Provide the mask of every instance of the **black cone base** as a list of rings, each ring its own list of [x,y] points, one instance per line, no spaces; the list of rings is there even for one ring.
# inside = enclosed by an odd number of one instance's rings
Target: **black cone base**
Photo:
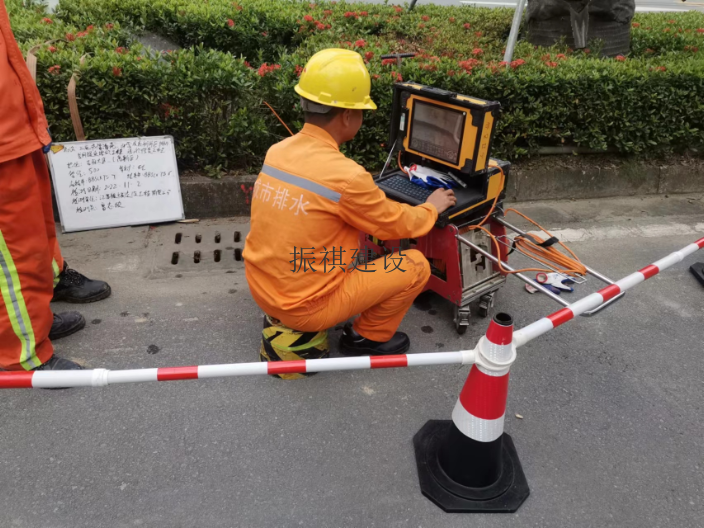
[[[438,459],[438,451],[442,442],[447,436],[453,424],[451,420],[429,420],[416,434],[413,439],[420,484],[422,493],[446,512],[453,513],[514,513],[529,495],[529,488],[511,437],[507,434],[503,433],[502,464],[502,474],[495,483],[483,488],[469,488],[451,480],[440,466]]]
[[[696,263],[690,266],[690,271],[700,283],[704,287],[704,263]]]

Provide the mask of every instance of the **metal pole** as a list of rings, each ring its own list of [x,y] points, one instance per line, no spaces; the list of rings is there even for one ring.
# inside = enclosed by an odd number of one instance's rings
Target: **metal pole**
[[[519,30],[527,0],[518,0],[518,4],[517,4],[507,45],[504,57],[504,61],[507,63],[507,67],[509,67],[512,60],[513,55],[518,37]]]
[[[384,166],[383,167],[381,172],[377,175],[375,179],[377,180],[381,178],[387,169],[390,163],[397,144],[398,143],[398,139],[397,139],[392,146]]]
[[[411,0],[409,7],[409,11],[412,11],[414,8],[416,4],[417,0]]]

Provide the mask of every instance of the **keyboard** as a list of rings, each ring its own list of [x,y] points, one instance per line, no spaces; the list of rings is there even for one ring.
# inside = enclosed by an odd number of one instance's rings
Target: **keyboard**
[[[417,205],[425,202],[427,198],[431,195],[433,191],[425,188],[410,181],[407,176],[395,175],[380,181],[379,186],[386,194],[396,198],[401,198],[406,202],[417,202],[413,205]]]

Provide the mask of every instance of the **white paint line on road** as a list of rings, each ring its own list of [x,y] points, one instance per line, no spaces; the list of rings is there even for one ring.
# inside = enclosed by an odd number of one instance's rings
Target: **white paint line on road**
[[[126,257],[122,262],[117,262],[107,268],[107,272],[115,273],[130,272],[138,270],[141,262],[139,256],[133,256],[135,255]]]
[[[631,238],[662,238],[671,236],[692,235],[698,235],[704,232],[704,223],[699,223],[695,225],[691,225],[679,223],[670,223],[666,224],[660,224],[637,226],[616,226],[570,229],[571,228],[550,230],[551,233],[563,242],[579,242],[618,239]]]
[[[487,6],[491,7],[495,6],[516,7],[517,4],[514,2],[490,2],[492,1],[485,2],[463,1],[460,3],[465,5],[482,6]]]
[[[462,0],[460,3],[467,6],[486,7],[516,7],[516,1],[482,1]],[[693,9],[678,7],[658,7],[636,6],[636,12],[686,12]],[[697,3],[692,5],[698,5]]]
[[[686,12],[691,9],[672,7],[646,7],[636,6],[636,12]]]

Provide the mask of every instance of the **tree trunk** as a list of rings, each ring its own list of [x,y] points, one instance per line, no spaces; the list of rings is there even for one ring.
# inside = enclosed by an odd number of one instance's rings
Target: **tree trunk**
[[[630,33],[631,23],[635,10],[635,0],[529,0],[527,12],[528,41],[535,45],[550,46],[559,42],[564,38],[567,44],[576,49],[586,48],[589,42],[598,39],[604,42],[600,52],[605,56],[612,56],[628,53],[630,46]]]

